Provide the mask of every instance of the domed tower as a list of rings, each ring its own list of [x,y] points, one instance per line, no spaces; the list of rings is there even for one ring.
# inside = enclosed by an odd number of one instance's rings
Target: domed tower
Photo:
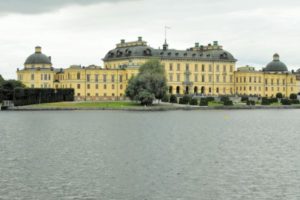
[[[273,56],[273,61],[272,61],[262,70],[265,72],[287,72],[288,70],[287,65],[280,61],[280,57],[279,54],[275,53]]]
[[[35,53],[29,56],[26,60],[24,64],[25,69],[38,69],[36,68],[44,69],[51,68],[52,66],[51,57],[49,57],[42,53],[42,48],[40,46],[36,46],[38,47],[35,47]]]

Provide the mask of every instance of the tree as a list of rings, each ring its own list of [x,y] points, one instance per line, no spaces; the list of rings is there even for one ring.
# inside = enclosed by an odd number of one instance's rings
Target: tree
[[[167,81],[165,77],[165,71],[159,60],[155,59],[153,59],[148,61],[140,67],[138,75],[130,79],[128,83],[128,87],[126,89],[126,96],[127,96],[132,100],[139,101],[144,105],[151,105],[154,99],[156,99],[160,100],[166,95],[167,91]],[[149,100],[151,99],[150,96],[153,96],[153,99],[151,103],[144,104],[141,97],[145,97],[145,95],[150,98],[146,98]]]
[[[291,94],[290,95],[290,99],[294,100],[297,99],[297,94],[293,93]]]
[[[283,98],[283,94],[281,93],[277,93],[276,96],[277,99],[282,99]]]
[[[4,81],[5,81],[1,74],[0,75],[0,88],[2,84]]]
[[[16,88],[25,88],[25,86],[22,82],[15,80],[4,80],[0,86],[0,88],[1,88],[5,90],[14,90]]]

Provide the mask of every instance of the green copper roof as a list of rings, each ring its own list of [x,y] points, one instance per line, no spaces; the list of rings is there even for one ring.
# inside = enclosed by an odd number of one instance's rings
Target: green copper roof
[[[270,72],[287,72],[288,70],[287,66],[282,62],[281,62],[279,58],[280,58],[278,54],[274,54],[273,59],[273,61],[268,64],[263,70],[263,71]]]
[[[29,56],[26,60],[24,64],[26,65],[35,64],[52,64],[51,61],[50,57],[47,56],[41,52],[41,47],[36,47],[36,49],[35,53]]]
[[[235,62],[236,60],[232,54],[222,49],[215,49],[200,51],[202,50],[197,50],[197,51],[189,49],[185,50],[165,49],[167,48],[161,49],[155,49],[149,46],[145,45],[139,45],[135,46],[121,47],[117,47],[109,51],[106,55],[103,60],[106,61],[124,59],[148,57],[155,57],[163,59],[174,59],[174,60],[178,59],[197,60],[201,60],[226,61]]]

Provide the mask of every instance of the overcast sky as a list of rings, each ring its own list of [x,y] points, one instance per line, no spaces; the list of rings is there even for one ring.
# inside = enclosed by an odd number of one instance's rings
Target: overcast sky
[[[164,38],[164,25],[172,27],[168,32],[168,41],[170,48],[183,49],[193,46],[195,42],[206,44],[216,40],[238,59],[237,67],[248,64],[255,66],[259,69],[272,60],[272,55],[277,52],[281,55],[281,60],[287,64],[290,70],[300,68],[300,57],[298,53],[300,42],[300,0],[254,0],[250,1],[234,0],[186,0],[182,1],[168,0],[8,0],[0,0],[0,73],[6,78],[16,78],[16,68],[22,68],[25,60],[33,52],[36,45],[42,46],[45,54],[51,57],[55,68],[65,68],[73,64],[89,65],[93,64],[102,65],[102,59],[107,51],[114,48],[121,38],[127,41],[136,40],[138,36],[143,36],[150,46],[156,48],[162,45]]]

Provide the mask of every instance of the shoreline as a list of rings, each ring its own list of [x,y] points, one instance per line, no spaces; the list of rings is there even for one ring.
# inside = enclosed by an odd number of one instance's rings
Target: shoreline
[[[176,106],[172,107],[170,106],[166,107],[162,106],[158,107],[152,106],[147,107],[117,108],[106,107],[92,108],[88,108],[72,107],[66,108],[56,107],[42,108],[26,106],[27,107],[17,107],[9,108],[6,110],[1,110],[4,111],[82,111],[93,111],[97,110],[102,111],[100,110],[115,111],[140,111],[144,112],[151,111],[172,111],[181,110],[185,111],[200,110],[274,110],[289,109],[287,110],[294,109],[300,109],[300,106],[220,106],[210,107],[206,106],[202,107],[198,106]]]

